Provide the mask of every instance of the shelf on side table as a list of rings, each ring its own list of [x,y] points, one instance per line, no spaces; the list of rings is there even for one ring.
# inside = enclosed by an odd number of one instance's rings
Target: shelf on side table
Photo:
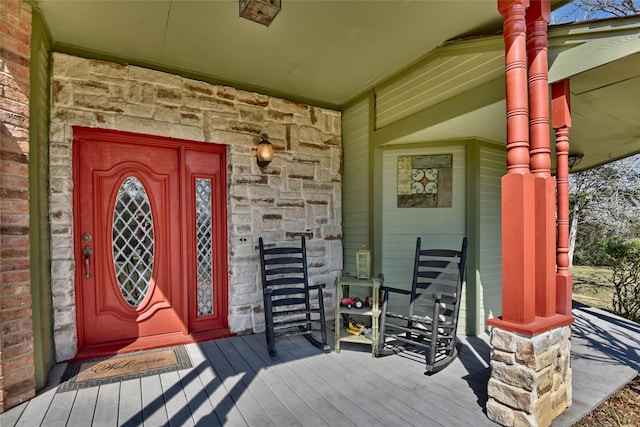
[[[340,342],[347,342],[371,345],[373,356],[378,340],[378,325],[380,312],[379,307],[379,291],[383,281],[383,276],[368,278],[370,279],[359,279],[353,276],[345,275],[336,278],[336,290],[335,294],[336,298],[335,325],[335,351],[340,352]],[[343,314],[347,315],[347,319],[351,316],[363,316],[371,319],[371,338],[368,338],[363,335],[354,335],[347,332],[343,324]],[[364,299],[364,295],[372,297],[372,306],[359,309],[353,308],[349,309],[340,305],[341,299],[348,296],[358,296]]]

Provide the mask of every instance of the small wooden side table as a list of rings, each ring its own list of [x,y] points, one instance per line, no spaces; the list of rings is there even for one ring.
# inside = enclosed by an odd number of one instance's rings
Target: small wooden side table
[[[378,342],[379,322],[380,310],[379,306],[380,290],[384,280],[382,275],[368,279],[359,279],[353,276],[347,275],[342,275],[336,279],[336,288],[335,333],[335,351],[340,353],[340,342],[347,342],[371,345],[373,355]],[[363,334],[359,335],[355,335],[348,333],[346,328],[343,323],[344,317],[365,323],[370,323],[371,331],[371,338],[367,337]],[[363,303],[363,308],[356,308],[356,306],[349,308],[341,305],[341,300],[346,297],[358,297]],[[370,297],[370,305],[366,305],[367,297]]]

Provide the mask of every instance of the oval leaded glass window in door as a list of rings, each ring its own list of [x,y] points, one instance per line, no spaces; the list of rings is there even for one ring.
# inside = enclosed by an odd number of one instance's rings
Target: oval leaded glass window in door
[[[142,183],[136,177],[128,177],[123,182],[118,192],[113,215],[112,244],[115,274],[120,290],[125,301],[132,307],[138,307],[144,299],[149,289],[153,269],[154,257],[154,236],[153,217],[147,193]]]

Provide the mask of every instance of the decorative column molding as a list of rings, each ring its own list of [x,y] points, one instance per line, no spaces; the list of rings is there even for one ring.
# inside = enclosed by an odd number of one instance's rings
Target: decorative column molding
[[[498,0],[498,10],[503,15],[504,23],[503,27],[505,46],[505,76],[507,91],[506,101],[507,131],[507,173],[529,173],[529,167],[528,95],[527,84],[526,31],[526,10],[529,5],[529,0]]]
[[[527,31],[527,43],[529,103],[530,161],[530,169],[533,174],[539,176],[550,176],[550,162],[549,115],[548,60],[547,54],[548,50],[547,29],[550,17],[550,5],[548,1],[540,0],[532,0],[531,5],[526,11]]]
[[[550,5],[548,1],[532,0],[526,13],[527,27],[527,41],[529,104],[530,162],[531,173],[535,176],[535,235],[535,273],[536,301],[535,312],[537,316],[548,317],[556,313],[555,271],[555,250],[556,244],[555,213],[555,180],[551,177],[549,105],[548,62],[548,52],[547,29],[550,17]]]
[[[572,277],[569,271],[569,184],[568,176],[569,174],[568,157],[570,147],[569,140],[569,129],[571,125],[570,98],[570,83],[568,79],[552,84],[552,99],[553,121],[552,125],[555,131],[556,140],[557,172],[556,176],[557,184],[557,236],[556,259],[557,264],[556,281],[556,311],[561,314],[571,315]]]

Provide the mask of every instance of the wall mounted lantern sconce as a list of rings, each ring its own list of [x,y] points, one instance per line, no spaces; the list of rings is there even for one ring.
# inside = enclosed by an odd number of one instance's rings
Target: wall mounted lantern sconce
[[[257,163],[260,169],[264,170],[269,164],[273,158],[273,145],[269,142],[267,133],[262,133],[260,141],[257,148]]]
[[[239,0],[239,11],[240,17],[259,23],[268,27],[281,9],[281,0]]]
[[[568,166],[570,170],[581,162],[584,156],[584,154],[580,153],[569,153],[568,156]]]

